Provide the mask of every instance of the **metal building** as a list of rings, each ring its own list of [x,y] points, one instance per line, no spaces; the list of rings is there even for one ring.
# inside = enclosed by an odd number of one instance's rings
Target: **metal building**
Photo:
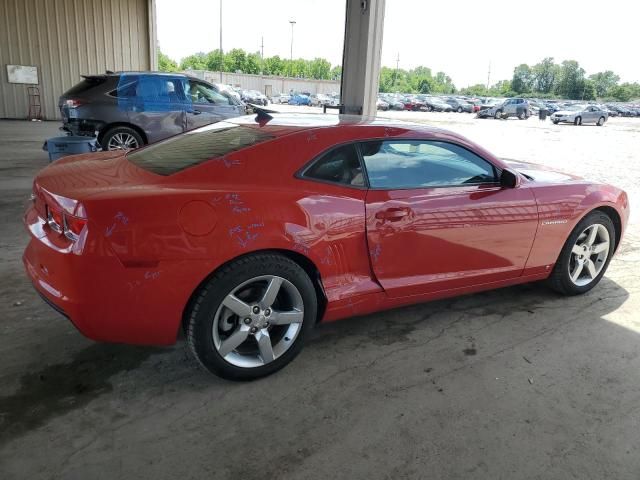
[[[102,73],[106,70],[156,70],[156,47],[155,0],[0,0],[0,110],[0,118],[27,118],[29,111],[29,86],[39,89],[42,119],[59,119],[58,97],[65,91],[80,81],[80,75]]]

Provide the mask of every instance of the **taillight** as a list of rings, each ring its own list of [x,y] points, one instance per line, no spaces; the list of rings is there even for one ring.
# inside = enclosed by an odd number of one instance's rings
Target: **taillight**
[[[79,237],[81,233],[87,222],[86,219],[76,217],[68,215],[64,215],[64,233],[66,237],[75,242]]]
[[[66,99],[63,105],[69,108],[75,108],[79,107],[85,103],[85,102],[82,101],[77,99]]]
[[[47,204],[46,208],[47,216],[47,223],[51,229],[58,233],[62,233],[63,231],[64,221],[62,212],[56,209],[51,208]]]
[[[46,205],[47,223],[51,229],[57,233],[62,234],[69,239],[73,241],[77,240],[87,223],[87,219],[70,215],[48,205]]]

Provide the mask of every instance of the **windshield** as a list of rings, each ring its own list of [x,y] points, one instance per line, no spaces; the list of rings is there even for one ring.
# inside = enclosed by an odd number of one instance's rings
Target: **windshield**
[[[170,175],[206,161],[224,157],[228,153],[270,140],[274,137],[253,128],[225,122],[218,122],[168,139],[139,150],[130,153],[126,156],[130,162],[139,167],[160,175]]]
[[[585,109],[585,106],[583,105],[571,105],[566,108],[566,110],[571,111],[581,111]]]

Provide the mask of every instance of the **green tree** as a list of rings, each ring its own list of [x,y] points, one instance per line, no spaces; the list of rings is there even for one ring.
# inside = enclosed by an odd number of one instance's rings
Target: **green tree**
[[[486,85],[481,84],[477,84],[462,89],[461,88],[460,93],[464,95],[475,96],[482,96],[487,95],[487,90]]]
[[[631,100],[640,98],[640,83],[629,83],[625,82],[625,83],[612,87],[609,92],[610,98],[611,98],[617,101],[626,102]]]
[[[256,52],[257,53],[251,53],[246,56],[245,66],[244,73],[253,74],[260,74],[262,70],[262,60],[260,54]]]
[[[612,88],[618,84],[620,77],[613,72],[609,70],[603,72],[599,72],[590,76],[589,78],[593,83],[595,90],[596,95],[601,98],[607,96],[609,92]]]
[[[553,57],[546,57],[539,63],[533,66],[532,70],[533,78],[533,87],[535,91],[545,94],[550,94],[553,90],[555,84],[558,71],[558,67],[555,63]]]
[[[331,71],[331,64],[327,60],[320,58],[316,58],[309,63],[309,73],[311,78],[318,79],[329,79]]]
[[[558,79],[555,86],[554,91],[555,94],[565,98],[574,99],[580,99],[583,97],[585,89],[585,71],[580,67],[578,62],[573,60],[562,61],[559,72]]]
[[[206,54],[202,52],[199,52],[194,54],[187,57],[183,58],[180,64],[180,69],[183,70],[191,69],[196,70],[207,70],[207,58]]]
[[[246,59],[247,59],[245,51],[242,49],[233,49],[225,54],[224,59],[224,67],[225,71],[232,72],[239,72],[244,73],[246,70]]]
[[[179,71],[177,62],[176,62],[163,53],[158,48],[158,70],[164,72],[175,72]]]
[[[330,74],[330,79],[339,81],[341,80],[342,72],[342,67],[340,66],[336,66],[331,69]]]
[[[224,70],[224,56],[219,49],[209,52],[206,56],[206,60],[207,70],[214,71],[219,71]]]
[[[267,75],[279,75],[279,76],[284,74],[285,66],[284,61],[280,57],[276,55],[276,56],[266,58],[264,61],[263,72]]]
[[[511,87],[515,92],[519,94],[531,92],[533,85],[534,80],[534,76],[531,68],[526,64],[522,64],[515,67],[513,77],[511,83]]]

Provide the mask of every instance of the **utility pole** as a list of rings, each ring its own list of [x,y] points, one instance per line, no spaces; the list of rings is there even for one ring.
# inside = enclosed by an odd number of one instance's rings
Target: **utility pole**
[[[399,52],[398,51],[396,62],[396,68],[394,77],[393,81],[393,85],[394,87],[397,79],[399,67],[399,60],[400,60],[399,56]]]
[[[260,73],[261,75],[264,74],[264,68],[263,70],[264,64],[264,38],[265,37],[261,36],[261,56],[260,69]]]
[[[221,62],[220,67],[220,83],[223,83],[223,76],[222,72],[223,68],[223,57],[222,36],[222,0],[219,0],[220,4],[220,11],[219,32],[220,37],[219,42],[219,46]]]
[[[489,61],[488,73],[487,80],[487,84],[486,86],[487,96],[489,92],[490,83],[491,65],[491,61]]]
[[[294,28],[293,28],[296,23],[296,21],[294,20],[290,20],[289,22],[291,25],[291,44],[290,55],[290,59],[292,62],[293,54],[293,36]]]

